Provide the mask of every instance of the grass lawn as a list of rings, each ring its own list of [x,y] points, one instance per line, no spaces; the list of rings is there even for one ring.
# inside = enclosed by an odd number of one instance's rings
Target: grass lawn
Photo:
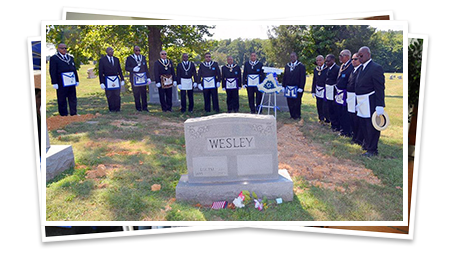
[[[379,156],[371,158],[361,158],[362,148],[351,145],[348,139],[340,138],[328,128],[317,124],[315,100],[310,95],[312,76],[308,78],[303,98],[302,113],[303,120],[298,131],[326,154],[336,159],[349,159],[355,164],[369,169],[382,182],[373,184],[360,180],[337,184],[347,189],[343,192],[315,185],[302,176],[293,174],[295,200],[278,205],[271,201],[268,209],[260,212],[251,205],[241,209],[212,210],[207,207],[175,201],[175,188],[181,175],[187,173],[183,124],[186,119],[204,115],[202,94],[195,94],[195,111],[191,114],[181,114],[175,106],[173,113],[162,113],[159,105],[149,105],[150,113],[136,112],[132,93],[122,94],[122,112],[113,114],[109,112],[104,91],[100,89],[98,79],[87,79],[87,70],[92,65],[85,65],[79,70],[80,84],[77,88],[78,100],[78,113],[82,115],[100,113],[90,122],[74,122],[62,128],[49,132],[51,145],[62,144],[72,144],[76,166],[46,183],[46,220],[51,221],[162,221],[193,221],[216,220],[249,221],[255,220],[266,221],[313,221],[402,221],[403,203],[403,131],[403,80],[386,80],[386,110],[390,116],[391,126],[382,133],[379,145]],[[47,71],[46,98],[46,118],[58,115],[55,90],[51,86]],[[278,112],[277,119],[278,128],[287,124],[298,125],[290,119],[288,113]],[[249,113],[246,91],[240,90],[240,112]],[[226,112],[226,95],[220,90],[219,99],[222,112]],[[161,188],[155,191],[150,188],[155,184],[160,184]]]

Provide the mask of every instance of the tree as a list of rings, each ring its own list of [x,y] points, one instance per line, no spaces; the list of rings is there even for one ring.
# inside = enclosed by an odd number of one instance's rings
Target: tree
[[[168,25],[164,26],[128,25],[57,25],[47,27],[46,41],[55,44],[62,43],[66,43],[69,49],[69,53],[73,55],[78,69],[81,63],[86,63],[90,60],[97,60],[103,56],[107,47],[111,47],[115,50],[115,54],[120,60],[123,67],[126,59],[133,51],[133,46],[138,45],[141,49],[143,54],[148,57],[150,73],[153,77],[153,64],[159,57],[159,53],[162,49],[169,51],[168,57],[175,62],[179,61],[183,52],[188,52],[191,60],[196,58],[201,52],[205,51],[211,47],[213,43],[209,42],[205,37],[209,37],[213,35],[208,30],[214,27],[201,25],[193,26],[186,26]]]

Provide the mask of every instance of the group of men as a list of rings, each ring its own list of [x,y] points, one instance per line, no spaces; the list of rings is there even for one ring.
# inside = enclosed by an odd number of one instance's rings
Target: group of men
[[[319,123],[330,124],[333,131],[338,131],[341,136],[351,137],[353,142],[363,146],[366,151],[365,156],[373,156],[378,154],[377,148],[380,132],[373,127],[371,120],[372,114],[383,115],[385,103],[384,99],[385,81],[382,67],[372,61],[370,49],[362,46],[353,56],[349,50],[340,51],[339,60],[342,66],[336,65],[334,54],[328,54],[325,59],[322,55],[317,56],[311,92],[316,101]],[[206,53],[197,72],[195,63],[188,60],[188,54],[184,53],[181,62],[175,67],[172,61],[168,59],[166,51],[160,51],[160,57],[154,64],[155,85],[158,89],[162,112],[172,111],[172,88],[177,86],[180,91],[181,105],[181,112],[186,112],[188,99],[188,111],[193,112],[194,104],[193,91],[196,87],[203,92],[204,110],[209,113],[212,109],[219,113],[218,87],[222,86],[222,90],[226,92],[228,113],[239,111],[239,90],[243,88],[247,89],[250,112],[255,114],[259,111],[262,95],[257,86],[266,78],[262,62],[258,61],[255,53],[250,53],[250,60],[244,63],[243,73],[240,66],[235,64],[231,56],[227,56],[227,64],[220,68],[217,62],[213,61],[210,53]],[[67,54],[66,44],[59,44],[57,52],[50,60],[50,74],[53,87],[57,90],[58,112],[63,116],[67,115],[67,98],[71,116],[77,114],[76,107],[77,103],[75,87],[80,83],[73,58]],[[296,120],[301,119],[301,102],[306,80],[306,66],[299,61],[297,54],[293,52],[290,55],[290,61],[285,67],[282,84],[289,109],[290,117]],[[109,108],[113,112],[120,112],[120,89],[124,84],[124,78],[119,59],[113,56],[114,50],[108,46],[105,55],[99,61],[99,77],[101,89],[105,90]],[[151,82],[147,61],[139,46],[135,46],[133,54],[126,58],[125,70],[129,72],[135,103],[136,111],[148,111],[146,88]]]
[[[317,65],[314,70],[313,82],[311,92],[316,101],[319,122],[322,124],[330,124],[332,130],[338,132],[342,136],[351,137],[353,143],[361,145],[366,151],[363,155],[370,157],[378,154],[378,144],[380,133],[372,124],[372,115],[383,115],[385,104],[385,83],[384,72],[381,66],[371,60],[371,50],[365,46],[360,48],[358,52],[352,55],[350,51],[346,49],[341,51],[339,56],[340,66],[335,63],[335,56],[329,53],[325,58],[320,55],[316,57],[316,61]]]

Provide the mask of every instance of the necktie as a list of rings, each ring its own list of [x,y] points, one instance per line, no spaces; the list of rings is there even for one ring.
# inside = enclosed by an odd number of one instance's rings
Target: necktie
[[[109,58],[112,65],[113,66],[114,66],[114,62],[112,57]]]

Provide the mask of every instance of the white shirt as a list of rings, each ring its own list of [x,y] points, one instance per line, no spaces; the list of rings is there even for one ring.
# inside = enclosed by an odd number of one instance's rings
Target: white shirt
[[[373,59],[370,59],[367,61],[363,64],[362,63],[363,67],[363,69],[364,71],[367,66],[372,60]]]

